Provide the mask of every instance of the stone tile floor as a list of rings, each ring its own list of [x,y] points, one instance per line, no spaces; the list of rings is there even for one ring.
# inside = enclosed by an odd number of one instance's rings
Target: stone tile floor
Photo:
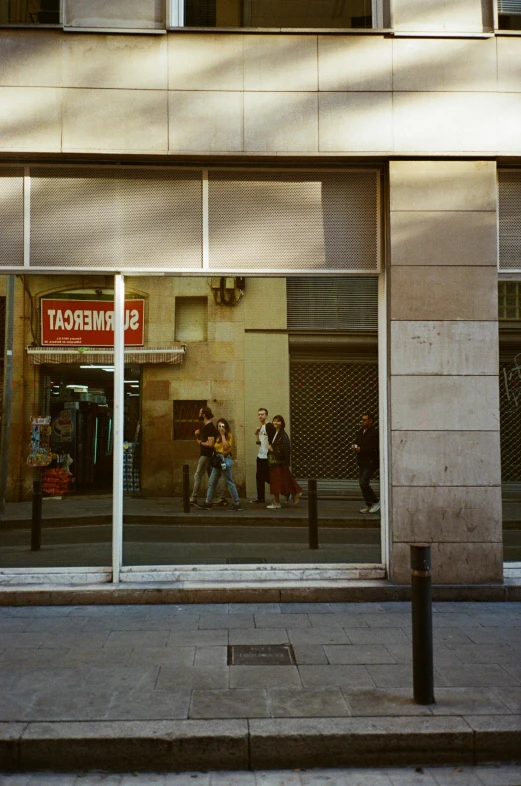
[[[136,720],[370,717],[379,716],[521,716],[521,603],[435,603],[433,616],[436,705],[425,707],[412,703],[410,604],[404,603],[289,603],[285,604],[231,604],[17,607],[0,607],[0,721]],[[228,644],[293,644],[296,666],[228,666]]]
[[[247,771],[197,773],[116,773],[71,773],[65,774],[36,772],[0,775],[0,786],[521,786],[521,766],[502,765],[500,766],[460,767],[389,768],[373,769],[338,769]]]

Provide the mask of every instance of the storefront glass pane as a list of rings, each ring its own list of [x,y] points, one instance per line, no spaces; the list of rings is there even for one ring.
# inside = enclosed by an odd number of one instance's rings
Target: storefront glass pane
[[[376,279],[323,279],[310,289],[310,279],[171,277],[125,278],[126,300],[144,298],[144,345],[125,370],[124,523],[123,562],[124,566],[265,564],[381,563],[380,512],[362,513],[365,503],[359,487],[359,468],[352,447],[363,413],[371,410],[378,418],[377,309]],[[277,486],[256,479],[262,409],[268,409],[268,421],[281,414],[291,443],[291,468],[296,486],[288,486],[288,472],[280,466],[270,472],[272,484],[279,483],[278,507],[272,507]],[[234,483],[223,482],[222,472],[216,469],[216,483],[209,507],[207,464],[197,437],[210,436],[224,419],[233,438],[217,439],[230,454],[225,473]],[[318,481],[319,549],[309,549],[308,479]],[[198,502],[184,512],[183,481],[186,476],[188,496]],[[370,482],[376,494],[380,494],[377,466]],[[305,296],[309,321],[296,305]],[[258,468],[269,477],[270,469],[262,462]],[[198,420],[202,411],[207,422]]]
[[[499,333],[500,363],[499,374],[500,409],[501,469],[503,508],[503,542],[505,562],[521,562],[521,375],[521,281],[500,281],[498,291]]]
[[[2,426],[9,445],[4,456],[8,462],[5,492],[5,515],[0,521],[0,566],[4,568],[111,567],[112,502],[113,333],[112,329],[113,277],[33,276],[14,276],[12,299],[9,294],[10,276],[0,276],[0,342],[4,374],[9,372],[9,349],[8,330],[10,314],[13,322],[11,399],[3,395]],[[41,530],[38,524],[38,493],[41,486]]]

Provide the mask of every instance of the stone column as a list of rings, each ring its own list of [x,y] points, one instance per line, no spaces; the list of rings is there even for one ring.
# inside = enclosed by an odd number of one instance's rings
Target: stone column
[[[423,542],[432,544],[433,581],[440,583],[478,583],[502,580],[502,527],[499,423],[497,295],[497,195],[495,163],[478,161],[398,161],[390,163],[390,264],[389,268],[390,370],[390,579],[396,583],[409,582],[409,543]]]

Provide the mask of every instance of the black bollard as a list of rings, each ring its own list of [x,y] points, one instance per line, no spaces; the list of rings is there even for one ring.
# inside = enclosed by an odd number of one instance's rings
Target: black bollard
[[[432,608],[431,577],[430,573],[431,563],[430,546],[422,544],[420,545],[411,545],[411,589],[412,611],[413,665],[413,688],[414,700],[417,704],[426,705],[435,703],[434,693],[433,664]]]
[[[32,516],[31,539],[31,551],[39,551],[41,547],[42,515],[42,483],[41,479],[33,480]]]
[[[309,533],[309,549],[318,549],[318,521],[317,498],[317,481],[313,478],[308,478],[308,511]]]
[[[189,468],[189,464],[184,464],[183,467],[183,513],[190,513],[190,489]]]

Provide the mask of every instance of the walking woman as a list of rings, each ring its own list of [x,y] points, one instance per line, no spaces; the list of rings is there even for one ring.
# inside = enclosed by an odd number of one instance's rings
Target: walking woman
[[[214,492],[217,485],[218,481],[221,476],[228,486],[233,502],[229,510],[238,511],[243,510],[240,506],[238,493],[232,478],[232,457],[231,453],[233,444],[233,437],[227,420],[223,418],[219,418],[217,425],[217,429],[218,435],[215,441],[214,446],[215,453],[217,460],[217,466],[213,466],[207,490],[207,497],[204,505],[197,506],[206,509],[211,509]]]
[[[273,495],[273,502],[266,508],[273,509],[281,509],[280,498],[280,493],[286,496],[293,495],[293,504],[298,506],[302,493],[302,489],[297,483],[289,468],[291,451],[290,441],[285,429],[285,420],[280,414],[273,418],[272,422],[276,432],[271,443],[268,447],[268,454],[270,474],[270,490]]]

